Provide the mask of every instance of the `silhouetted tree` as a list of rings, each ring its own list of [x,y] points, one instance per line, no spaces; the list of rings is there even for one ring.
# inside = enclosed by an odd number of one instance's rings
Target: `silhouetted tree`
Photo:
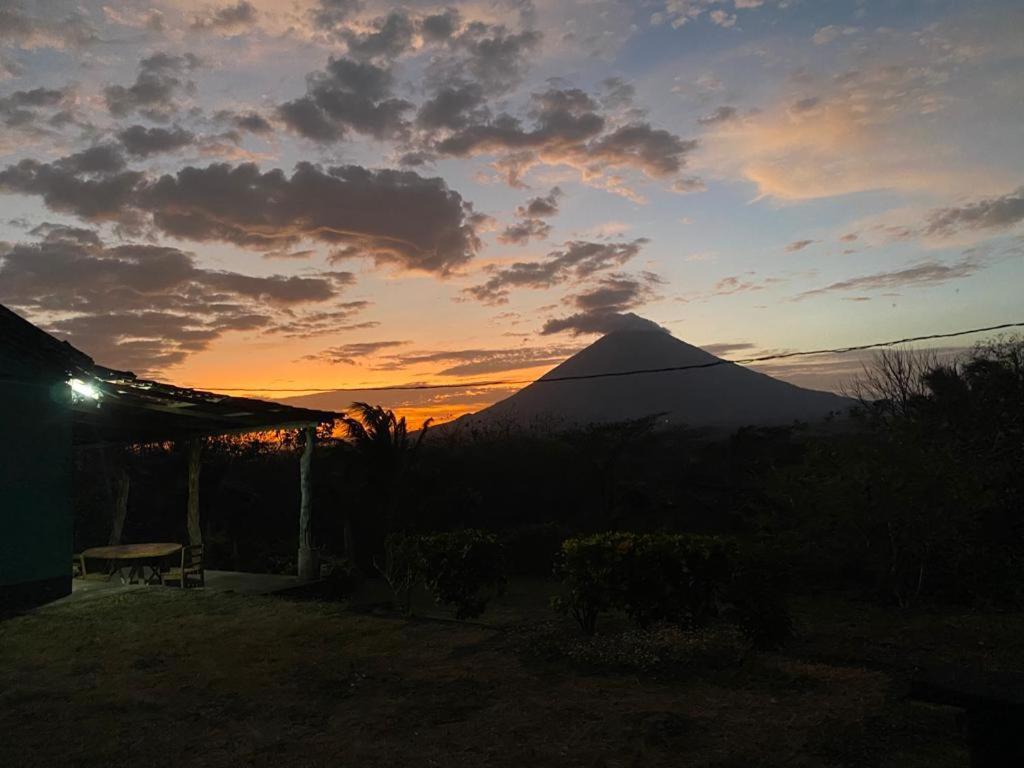
[[[356,449],[356,455],[362,469],[361,509],[376,515],[375,538],[382,540],[383,534],[396,528],[398,508],[406,492],[407,476],[429,428],[431,420],[426,420],[416,436],[410,434],[404,417],[399,418],[390,410],[363,402],[354,402],[351,409],[355,415],[345,417],[342,421],[347,436]],[[351,512],[346,519],[345,537],[346,541],[346,556],[356,562],[357,555],[362,557],[361,564],[368,565],[372,560],[372,554],[358,553],[355,544],[355,535]]]

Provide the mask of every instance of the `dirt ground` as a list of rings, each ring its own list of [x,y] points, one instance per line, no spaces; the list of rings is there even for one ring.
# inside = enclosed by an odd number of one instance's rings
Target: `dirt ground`
[[[524,655],[510,627],[519,619],[535,620],[542,598],[511,595],[476,624],[351,612],[342,604],[153,588],[84,603],[54,606],[0,623],[0,766],[138,766],[756,766],[967,766],[957,710],[909,701],[901,671],[909,664],[953,654],[985,667],[1011,667],[1022,657],[1024,620],[1018,615],[980,618],[970,614],[908,616],[841,602],[804,601],[795,606],[799,638],[785,653],[751,655],[733,669],[703,670],[665,681],[631,673],[596,672]]]

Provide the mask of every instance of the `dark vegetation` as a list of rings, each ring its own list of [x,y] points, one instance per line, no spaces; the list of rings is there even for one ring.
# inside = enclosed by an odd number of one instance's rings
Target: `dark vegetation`
[[[350,439],[322,439],[313,458],[315,538],[328,562],[343,560],[365,575],[387,571],[400,537],[475,529],[492,533],[501,546],[505,571],[512,576],[551,576],[554,565],[605,552],[591,536],[607,531],[688,535],[684,538],[631,536],[631,590],[653,597],[655,589],[675,590],[685,607],[666,608],[638,604],[635,598],[608,598],[643,625],[659,620],[699,620],[702,611],[681,577],[661,581],[644,577],[645,568],[695,577],[697,565],[682,551],[695,535],[723,537],[738,551],[726,582],[733,605],[766,606],[788,583],[801,590],[827,587],[906,607],[919,601],[1016,606],[1024,595],[1024,471],[1024,340],[1008,338],[981,345],[960,362],[940,364],[912,351],[886,351],[857,383],[862,404],[850,420],[821,427],[748,428],[718,441],[687,429],[654,429],[652,420],[559,432],[502,428],[466,431],[424,430],[411,435],[404,421],[383,409],[357,403],[345,425]],[[278,439],[222,439],[207,442],[199,499],[210,567],[285,572],[294,568],[298,491],[295,437],[283,432]],[[76,546],[106,543],[120,468],[126,466],[131,480],[124,540],[184,539],[185,458],[176,446],[150,446],[122,453],[92,451],[79,456]],[[452,596],[451,576],[426,576],[442,600],[471,615],[470,598]],[[435,553],[417,555],[442,571],[453,561]],[[755,601],[736,593],[741,582],[763,594]],[[591,545],[563,551],[562,542],[575,536]],[[439,548],[452,537],[419,538]]]
[[[905,352],[885,353],[858,384],[861,405],[849,420],[812,428],[745,429],[723,439],[684,429],[654,430],[653,420],[563,432],[498,428],[465,433],[440,429],[411,434],[403,420],[370,405],[354,407],[346,441],[323,437],[314,455],[314,530],[325,561],[322,602],[145,588],[103,602],[64,605],[0,625],[0,727],[18,735],[7,747],[16,764],[47,764],[69,717],[64,702],[85,696],[74,710],[83,753],[105,763],[126,743],[139,762],[167,765],[183,744],[201,747],[201,765],[413,764],[460,765],[691,765],[964,766],[969,757],[957,710],[911,699],[912,681],[920,669],[944,664],[993,671],[1024,669],[1021,599],[1024,595],[1024,339],[988,343],[953,365]],[[284,433],[276,440],[217,440],[206,445],[200,497],[210,568],[287,571],[295,568],[299,447]],[[107,542],[126,468],[130,481],[123,540],[184,539],[185,461],[175,446],[151,447],[80,455],[77,547]],[[156,626],[176,628],[164,644],[151,643]],[[190,714],[166,729],[162,711]]]

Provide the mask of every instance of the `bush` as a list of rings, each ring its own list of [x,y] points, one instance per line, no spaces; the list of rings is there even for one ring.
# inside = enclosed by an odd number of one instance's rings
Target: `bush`
[[[759,650],[776,650],[782,647],[792,638],[793,627],[787,604],[788,576],[782,569],[761,555],[744,556],[729,590],[729,599],[734,607],[736,622],[744,635]]]
[[[383,561],[374,561],[375,566],[387,583],[393,595],[396,607],[407,614],[412,614],[411,595],[413,587],[420,581],[422,569],[417,538],[401,534],[389,534],[384,541]]]
[[[456,619],[475,618],[483,613],[489,598],[495,593],[502,593],[506,584],[505,562],[502,548],[493,534],[474,529],[434,534],[414,537],[419,573],[437,603],[454,607]]]
[[[555,607],[572,614],[585,633],[593,634],[599,613],[612,609],[621,609],[640,627],[666,621],[682,626],[697,626],[717,612],[718,597],[731,578],[735,560],[735,547],[731,542],[715,537],[672,534],[642,534],[610,532],[582,538],[568,539],[563,544],[556,570],[567,590],[567,597],[556,599]]]

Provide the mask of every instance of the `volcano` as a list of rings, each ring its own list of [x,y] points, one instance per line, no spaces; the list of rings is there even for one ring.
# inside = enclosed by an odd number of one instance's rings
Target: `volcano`
[[[747,425],[781,425],[799,421],[813,422],[848,410],[853,402],[834,393],[805,389],[717,357],[671,336],[668,332],[656,327],[648,330],[621,330],[608,333],[517,393],[461,420],[473,423],[499,423],[525,425],[557,424],[570,425],[615,422],[660,415],[664,423],[682,424],[694,427],[719,427],[734,428]],[[557,381],[562,378],[682,366],[709,366],[688,370],[639,374],[592,379]]]

